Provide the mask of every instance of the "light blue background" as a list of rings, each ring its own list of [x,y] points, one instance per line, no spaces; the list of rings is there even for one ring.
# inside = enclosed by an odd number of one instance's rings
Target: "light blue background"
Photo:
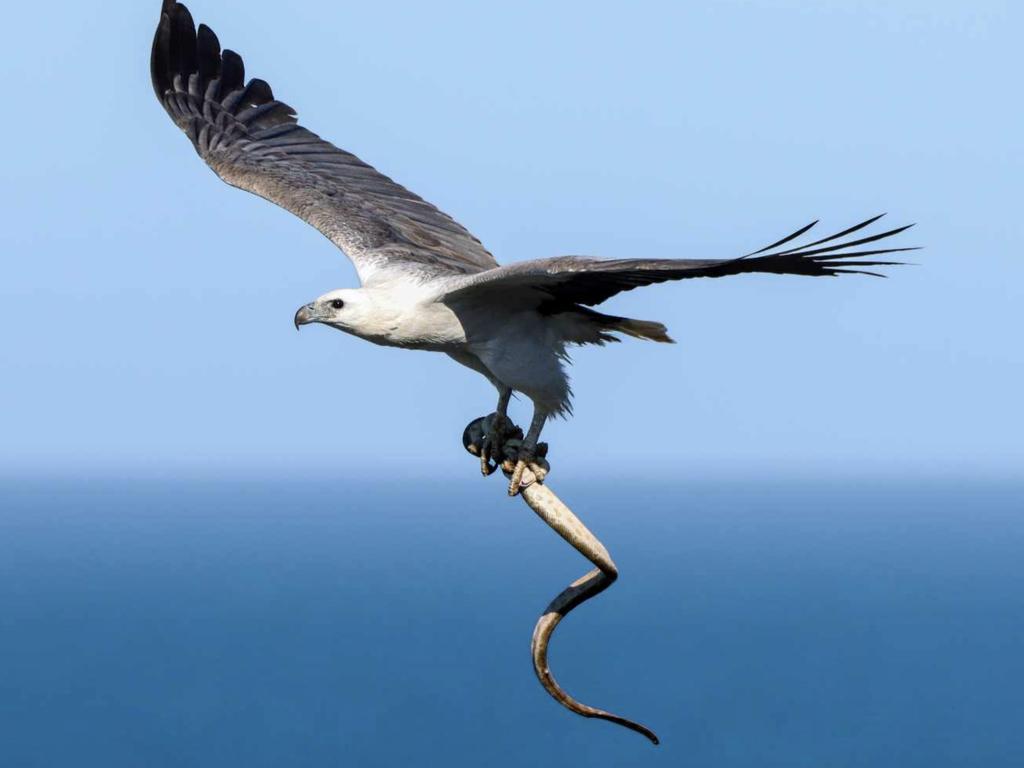
[[[1017,768],[1024,763],[1021,648],[1024,643],[1022,342],[1020,5],[1007,2],[381,3],[194,0],[192,9],[315,129],[457,216],[504,261],[569,253],[609,256],[737,256],[819,217],[833,231],[886,209],[889,224],[920,223],[902,242],[928,246],[888,280],[743,277],[660,286],[613,299],[610,311],[666,321],[679,346],[630,343],[576,354],[577,418],[549,426],[555,486],[611,549],[623,579],[561,626],[550,655],[560,680],[583,700],[648,722],[665,742],[657,751],[635,734],[561,711],[535,683],[527,657],[530,629],[543,605],[587,566],[492,479],[483,482],[458,442],[464,423],[494,407],[490,385],[443,357],[381,349],[320,327],[294,333],[294,309],[330,288],[355,285],[354,271],[326,240],[291,215],[219,183],[168,120],[150,93],[147,57],[158,1],[7,5],[0,68],[4,91],[0,290],[0,761],[13,766],[598,765]]]
[[[618,297],[606,306],[614,312],[665,321],[680,344],[671,348],[635,342],[576,354],[576,418],[548,429],[560,471],[623,473],[678,471],[1013,475],[1022,463],[1024,356],[1020,336],[1024,275],[1021,226],[1020,8],[1010,2],[755,2],[595,4],[353,3],[196,0],[192,10],[300,112],[301,121],[433,201],[469,227],[504,261],[571,253],[612,257],[733,256],[758,247],[816,217],[833,230],[884,210],[890,224],[919,223],[902,241],[928,247],[886,281],[856,277],[830,280],[753,276],[661,286]],[[444,357],[382,349],[319,327],[297,336],[289,323],[296,307],[331,288],[355,285],[354,271],[326,240],[284,211],[219,183],[167,119],[148,90],[148,48],[158,4],[114,0],[97,5],[11,4],[2,62],[6,104],[0,276],[1,466],[6,473],[163,475],[260,472],[349,474],[470,472],[457,441],[464,423],[494,407],[491,387]]]

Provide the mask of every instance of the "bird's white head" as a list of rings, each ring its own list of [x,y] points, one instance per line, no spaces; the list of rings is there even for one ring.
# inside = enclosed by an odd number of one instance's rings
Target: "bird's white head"
[[[381,345],[421,349],[444,349],[452,344],[465,342],[465,333],[457,318],[451,310],[438,303],[422,303],[415,292],[375,288],[339,289],[326,294],[299,309],[295,316],[295,327],[313,323],[323,324]]]
[[[300,308],[295,315],[294,321],[297,329],[304,325],[318,323],[357,335],[362,335],[373,326],[374,304],[364,289],[338,289],[325,294],[314,301]]]

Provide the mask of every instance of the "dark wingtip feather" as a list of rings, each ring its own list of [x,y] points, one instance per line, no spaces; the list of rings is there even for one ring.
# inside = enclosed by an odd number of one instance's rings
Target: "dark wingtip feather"
[[[265,105],[274,100],[272,89],[265,81],[256,79],[246,85],[244,64],[241,56],[230,49],[222,49],[216,33],[206,24],[195,25],[192,15],[184,4],[171,0],[163,0],[160,19],[154,37],[151,55],[151,77],[154,90],[160,102],[165,102],[167,92],[175,89],[176,78],[184,87],[188,87],[191,75],[198,74],[199,93],[205,93],[212,81],[219,80],[218,92],[212,98],[222,98],[230,93],[243,90],[241,103],[235,102],[241,108]]]
[[[792,253],[841,238],[867,227],[881,219],[887,214],[883,213],[874,216],[853,226],[839,232],[795,248],[782,252],[785,253]]]
[[[818,224],[820,220],[815,220],[772,244],[745,255],[741,258],[746,258],[764,253],[787,243],[799,237],[811,229]]]
[[[836,268],[838,269],[832,269],[825,273],[830,276],[836,276],[842,274],[860,274],[884,279],[888,279],[888,276],[884,274],[866,270],[848,269]]]
[[[172,80],[174,75],[181,75],[185,79],[198,70],[196,32],[195,23],[187,7],[179,3],[175,3],[170,12],[171,28],[170,61],[173,69]]]
[[[892,237],[904,232],[914,225],[911,224],[889,230],[873,235],[846,242],[836,243],[820,248],[812,249],[808,246],[787,251],[785,255],[793,255],[807,257],[833,253],[838,254],[846,249],[874,242]]]
[[[198,70],[201,80],[204,84],[220,76],[221,68],[221,50],[219,41],[215,33],[206,24],[200,24],[197,33]]]
[[[921,247],[902,247],[898,248],[872,249],[869,250],[835,253],[831,253],[823,255],[807,256],[804,254],[786,254],[807,258],[813,261],[825,263],[831,260],[852,258],[894,253],[900,253],[921,250]]]
[[[226,94],[244,87],[245,75],[245,70],[243,61],[240,55],[229,49],[224,49],[222,53],[221,88],[221,93]]]
[[[917,246],[875,248],[856,250],[856,247],[888,239],[909,230],[914,224],[906,225],[851,240],[840,241],[845,237],[861,230],[880,220],[886,214],[880,214],[831,235],[795,248],[781,250],[775,245],[727,263],[721,274],[733,274],[737,272],[767,272],[783,274],[801,274],[815,276],[855,273],[883,277],[879,273],[868,271],[863,267],[904,266],[905,262],[885,261],[857,261],[869,257],[920,250]]]
[[[260,106],[275,100],[271,86],[264,80],[257,78],[252,78],[246,87],[245,92],[241,99],[239,106],[242,109],[254,106]]]
[[[167,4],[165,0],[163,12],[154,35],[151,53],[151,79],[153,87],[158,99],[162,99],[169,85],[170,61],[169,51],[170,47],[170,19],[166,11]]]

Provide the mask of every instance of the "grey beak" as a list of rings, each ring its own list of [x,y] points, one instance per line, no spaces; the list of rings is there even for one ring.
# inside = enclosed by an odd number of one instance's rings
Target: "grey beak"
[[[315,322],[314,315],[314,304],[307,304],[299,309],[296,313],[294,319],[296,330],[300,330],[301,326]]]

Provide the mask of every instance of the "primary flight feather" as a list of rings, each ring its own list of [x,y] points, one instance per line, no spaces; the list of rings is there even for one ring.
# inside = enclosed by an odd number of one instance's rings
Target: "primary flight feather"
[[[352,155],[298,124],[295,110],[276,98],[266,81],[246,78],[241,56],[222,47],[213,31],[204,25],[196,27],[186,6],[173,0],[164,0],[152,50],[151,71],[155,94],[176,125],[189,137],[199,155],[225,182],[258,195],[294,213],[328,237],[355,265],[362,287],[335,290],[300,308],[295,324],[322,323],[378,344],[443,352],[486,377],[499,390],[496,430],[504,419],[512,392],[521,392],[534,403],[534,414],[509,491],[517,492],[524,467],[532,466],[538,439],[548,417],[569,412],[571,394],[565,369],[566,346],[617,341],[617,334],[663,342],[671,341],[663,324],[608,315],[590,309],[622,291],[671,280],[757,272],[821,276],[855,273],[877,274],[872,268],[900,263],[871,258],[914,249],[872,245],[908,229],[900,227],[865,236],[849,237],[877,222],[879,216],[802,246],[787,247],[812,228],[813,223],[752,254],[733,259],[602,259],[568,256],[499,265],[478,239],[448,215]],[[490,472],[486,449],[482,466]]]

